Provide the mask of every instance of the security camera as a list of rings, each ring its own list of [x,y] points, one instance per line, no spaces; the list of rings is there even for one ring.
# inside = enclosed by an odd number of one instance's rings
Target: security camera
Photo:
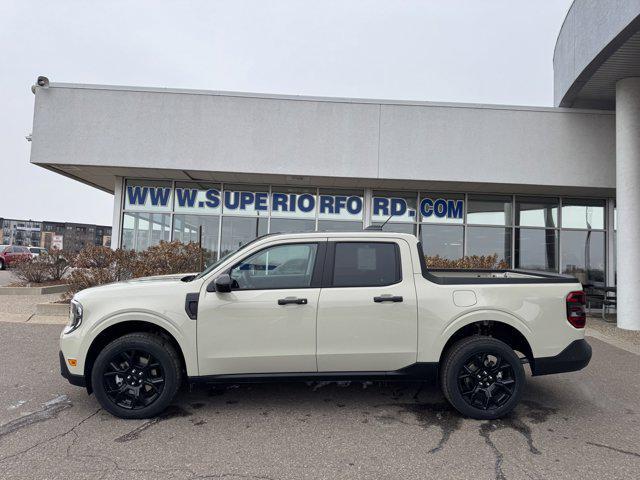
[[[49,80],[47,77],[43,76],[39,76],[37,79],[37,84],[39,87],[48,88],[49,86]]]

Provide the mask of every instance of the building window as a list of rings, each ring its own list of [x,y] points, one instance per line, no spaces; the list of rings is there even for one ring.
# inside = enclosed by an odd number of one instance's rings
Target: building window
[[[267,233],[267,219],[258,217],[241,217],[227,216],[222,218],[222,227],[220,255],[222,257],[230,253],[259,236],[263,235]]]
[[[511,228],[505,228],[468,226],[466,232],[466,242],[467,240],[466,253],[466,257],[485,257],[483,258],[477,258],[477,261],[470,265],[470,268],[507,269],[511,267]]]
[[[363,230],[363,224],[362,222],[338,220],[318,220],[318,231],[329,232],[340,232],[359,231]]]
[[[428,267],[435,268],[454,266],[447,261],[453,261],[462,259],[464,254],[464,226],[423,224],[420,228],[421,233],[420,238]]]
[[[538,270],[554,272],[558,272],[558,233],[556,229],[515,228],[515,268],[531,270]]]
[[[315,231],[315,219],[303,219],[281,218],[271,218],[270,229],[270,233],[288,233],[311,232]]]
[[[605,221],[604,222],[605,212],[605,201],[596,199],[564,199],[562,209],[562,228],[583,229],[604,229]]]
[[[601,231],[574,231],[569,230],[561,232],[562,237],[562,273],[573,275],[583,284],[603,286],[605,282],[605,233]]]
[[[206,266],[216,261],[218,257],[218,247],[219,229],[220,217],[211,215],[189,215],[175,214],[173,224],[173,239],[185,243],[200,243],[204,251]]]
[[[123,224],[122,247],[126,249],[143,250],[157,244],[161,241],[169,241],[171,236],[171,216],[168,214],[158,213],[128,212],[124,214]]]
[[[384,224],[383,230],[391,232],[416,234],[416,224],[418,215],[417,210],[417,192],[395,191],[373,191],[371,202],[371,223],[374,225]]]
[[[467,209],[467,224],[506,226],[512,224],[512,197],[500,195],[478,195],[474,194],[468,196]]]

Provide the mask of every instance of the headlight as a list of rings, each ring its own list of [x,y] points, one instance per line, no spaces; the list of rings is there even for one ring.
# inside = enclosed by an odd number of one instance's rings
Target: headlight
[[[70,333],[74,331],[81,325],[83,316],[83,307],[79,302],[74,299],[71,300],[69,319],[69,323],[64,332],[66,334]]]

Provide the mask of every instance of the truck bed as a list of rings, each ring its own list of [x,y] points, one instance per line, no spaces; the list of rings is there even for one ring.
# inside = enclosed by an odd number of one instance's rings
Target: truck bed
[[[428,280],[440,284],[506,284],[541,283],[579,283],[577,279],[573,276],[544,272],[514,269],[504,270],[478,270],[456,269],[429,269],[423,266],[423,276]]]

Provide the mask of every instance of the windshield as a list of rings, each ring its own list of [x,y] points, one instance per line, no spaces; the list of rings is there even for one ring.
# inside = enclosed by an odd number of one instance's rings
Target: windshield
[[[257,241],[273,234],[268,234],[257,237],[249,242],[241,246],[237,249],[228,253],[217,261],[210,265],[203,271],[194,277],[193,280],[201,278],[205,276],[209,273],[214,270],[231,256],[247,248],[252,245]]]

